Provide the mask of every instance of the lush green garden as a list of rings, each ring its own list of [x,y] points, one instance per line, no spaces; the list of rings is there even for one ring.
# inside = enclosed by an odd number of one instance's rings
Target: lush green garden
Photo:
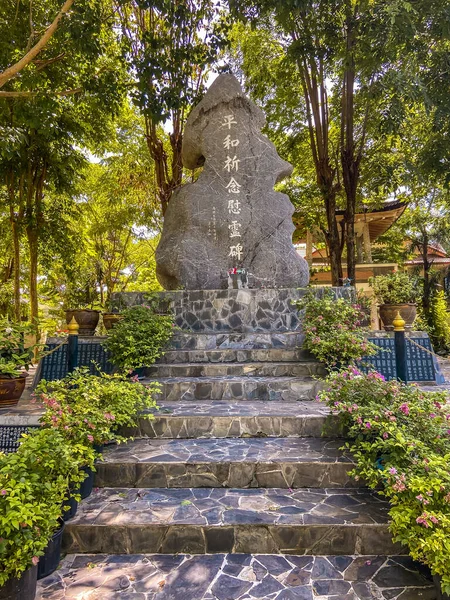
[[[158,384],[140,384],[137,369],[152,366],[173,333],[173,317],[159,313],[151,294],[145,304],[127,308],[119,293],[162,290],[156,276],[155,253],[171,196],[182,184],[196,181],[203,167],[188,171],[181,162],[185,121],[218,72],[234,72],[248,94],[267,116],[265,131],[282,158],[294,165],[293,177],[276,186],[294,203],[295,242],[315,231],[317,251],[325,253],[332,286],[356,281],[357,244],[356,215],[380,210],[393,199],[406,205],[401,218],[380,237],[373,249],[373,263],[393,265],[391,273],[372,277],[369,285],[378,306],[413,305],[416,328],[429,333],[434,349],[446,357],[450,350],[449,297],[450,269],[429,256],[432,249],[450,255],[450,15],[447,1],[271,0],[215,0],[143,2],[139,0],[5,0],[0,8],[0,381],[15,402],[23,391],[26,369],[46,354],[46,337],[67,333],[66,311],[83,310],[95,318],[92,331],[108,335],[104,344],[116,372],[92,374],[80,368],[59,381],[41,382],[34,393],[43,406],[42,427],[25,435],[17,452],[0,455],[0,588],[39,563],[50,541],[59,532],[90,484],[103,444],[122,443],[141,418],[152,419]],[[450,411],[447,394],[428,392],[359,370],[359,361],[374,354],[377,348],[366,339],[371,307],[364,296],[337,299],[325,292],[320,298],[313,292],[297,305],[304,319],[305,349],[326,365],[329,374],[320,398],[338,417],[355,462],[352,474],[390,500],[391,533],[441,580],[443,590],[450,593]],[[419,257],[415,272],[406,272],[407,260]]]

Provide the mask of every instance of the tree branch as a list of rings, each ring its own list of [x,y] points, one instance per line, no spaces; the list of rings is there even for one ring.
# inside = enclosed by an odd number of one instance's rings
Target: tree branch
[[[37,43],[16,63],[1,73],[0,74],[0,88],[4,86],[8,81],[19,74],[21,70],[29,64],[39,53],[46,45],[56,30],[62,17],[69,11],[74,1],[75,0],[65,0],[64,4],[54,20]]]
[[[45,92],[33,91],[35,92],[27,91],[0,91],[0,98],[30,98],[38,95]],[[83,88],[79,87],[80,88],[76,88],[59,92],[52,92],[46,94],[52,96],[68,96],[83,92]]]

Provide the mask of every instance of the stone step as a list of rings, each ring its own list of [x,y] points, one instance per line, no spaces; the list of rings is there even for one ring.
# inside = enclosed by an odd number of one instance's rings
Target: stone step
[[[351,460],[339,450],[345,442],[341,439],[311,438],[236,438],[226,439],[153,440],[143,439],[110,448],[103,453],[103,461],[98,463],[95,484],[99,487],[189,488],[204,487],[252,488],[287,488],[358,487],[358,483],[347,475],[352,466]]]
[[[157,401],[218,400],[228,400],[232,401],[241,400],[287,401],[314,400],[322,384],[312,378],[282,377],[237,377],[227,376],[225,377],[180,377],[143,379],[143,383],[152,381],[161,384],[161,391],[154,395]]]
[[[158,410],[154,411],[155,418],[151,420],[142,417],[139,421],[139,427],[123,429],[123,433],[134,438],[144,437],[173,439],[192,438],[279,437],[319,437],[324,433],[329,437],[336,437],[339,430],[337,417],[330,415],[329,409],[322,403],[314,401],[284,402],[274,402],[254,401],[250,402],[208,401],[204,400],[197,402],[193,401],[181,402],[161,402]]]
[[[63,545],[66,553],[115,553],[119,554],[152,553],[267,553],[326,555],[383,554],[402,554],[402,547],[392,542],[388,527],[388,504],[373,493],[365,490],[316,489],[312,490],[260,489],[153,489],[99,488],[80,504],[77,515],[66,523]]]
[[[151,555],[72,555],[65,556],[57,572],[38,582],[37,600],[68,600],[75,597],[104,599],[121,598],[140,600],[154,598],[164,600],[224,600],[228,599],[323,600],[391,599],[396,600],[438,600],[429,570],[405,556],[366,555],[355,557],[346,555],[332,556],[300,556],[267,554]]]
[[[309,352],[300,347],[294,348],[279,348],[245,349],[233,348],[197,350],[166,350],[164,354],[158,361],[158,363],[241,363],[249,362],[253,363],[262,362],[303,362],[315,360]]]
[[[302,346],[304,338],[303,334],[298,331],[257,333],[258,332],[242,333],[231,332],[217,333],[198,333],[182,331],[176,331],[166,349],[191,350],[256,349],[294,349]]]
[[[309,361],[305,362],[263,362],[251,363],[247,362],[239,363],[176,363],[156,364],[143,370],[146,377],[168,378],[201,377],[222,377],[226,376],[247,377],[322,377],[326,375],[326,370],[320,363]]]

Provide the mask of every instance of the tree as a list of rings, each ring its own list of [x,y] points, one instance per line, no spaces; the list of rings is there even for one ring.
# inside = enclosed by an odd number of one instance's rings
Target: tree
[[[117,0],[115,6],[126,50],[125,54],[129,70],[135,79],[131,95],[145,120],[145,137],[150,155],[154,162],[159,201],[163,215],[173,192],[181,184],[183,172],[181,150],[184,124],[191,106],[199,101],[204,92],[208,69],[216,62],[218,50],[224,45],[226,28],[221,16],[221,3],[210,0],[187,0],[181,3],[170,0],[161,0],[152,3],[145,0]],[[162,125],[166,128],[170,127],[169,146],[165,144]]]
[[[29,285],[31,317],[36,322],[38,313],[37,281],[39,257],[39,239],[45,228],[45,197],[47,192],[65,193],[80,175],[81,166],[85,160],[81,147],[96,147],[108,139],[108,121],[120,105],[124,76],[119,60],[119,50],[112,28],[112,13],[108,11],[107,0],[93,2],[78,2],[77,9],[56,30],[41,50],[39,60],[35,59],[15,77],[7,82],[8,94],[0,96],[0,125],[6,139],[0,158],[0,183],[5,188],[14,248],[15,312],[18,319],[20,310],[20,246],[22,235],[26,237],[29,251],[30,269]],[[12,26],[0,45],[0,64],[13,64],[18,48],[22,49],[33,43],[35,32],[55,6],[53,0],[41,0],[29,4],[29,11],[16,10],[15,4],[9,3],[2,8],[1,20],[10,22]]]
[[[420,64],[416,60],[429,50],[438,32],[436,24],[442,22],[441,33],[449,22],[444,3],[435,2],[432,7],[424,2],[414,7],[408,2],[372,2],[345,0],[322,2],[311,0],[288,0],[282,3],[269,0],[249,1],[229,0],[235,13],[250,20],[254,26],[274,32],[281,51],[300,77],[302,97],[298,120],[305,121],[309,135],[310,149],[327,219],[326,237],[331,260],[333,284],[337,285],[342,277],[341,257],[342,245],[335,219],[338,194],[343,190],[345,194],[344,239],[346,244],[348,277],[355,280],[355,242],[354,221],[361,178],[361,171],[368,145],[369,129],[376,135],[391,135],[401,123],[413,94],[419,95]]]

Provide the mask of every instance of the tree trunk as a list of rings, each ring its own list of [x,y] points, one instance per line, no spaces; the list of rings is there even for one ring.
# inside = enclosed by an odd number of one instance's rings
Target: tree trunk
[[[325,204],[328,228],[325,236],[329,252],[331,271],[331,280],[332,286],[341,286],[343,281],[342,258],[342,249],[340,236],[336,219],[336,191],[332,188],[327,190],[328,191],[323,190],[323,195]]]
[[[20,279],[20,268],[21,264],[20,255],[20,247],[18,227],[13,215],[12,213],[11,222],[11,227],[13,243],[14,257],[13,263],[14,267],[14,314],[16,321],[20,322],[21,314],[21,302]],[[12,208],[11,211],[13,213]]]
[[[423,235],[422,248],[422,254],[424,269],[424,280],[423,289],[422,306],[426,320],[429,321],[430,317],[431,307],[431,289],[430,274],[431,264],[428,258],[428,247],[429,243],[428,236],[425,232]]]
[[[38,320],[38,293],[37,288],[38,266],[38,237],[34,227],[32,226],[27,226],[27,236],[29,248],[30,260],[29,292],[30,296],[30,321],[37,326]]]
[[[355,221],[357,188],[359,176],[359,167],[362,149],[357,154],[354,136],[354,99],[355,65],[354,52],[355,38],[354,21],[350,6],[348,6],[345,26],[346,32],[346,66],[343,79],[342,94],[341,135],[341,159],[343,182],[346,195],[346,207],[344,219],[345,225],[345,241],[347,253],[347,275],[352,285],[356,285],[356,255],[355,232]],[[361,145],[365,138],[361,137]]]

